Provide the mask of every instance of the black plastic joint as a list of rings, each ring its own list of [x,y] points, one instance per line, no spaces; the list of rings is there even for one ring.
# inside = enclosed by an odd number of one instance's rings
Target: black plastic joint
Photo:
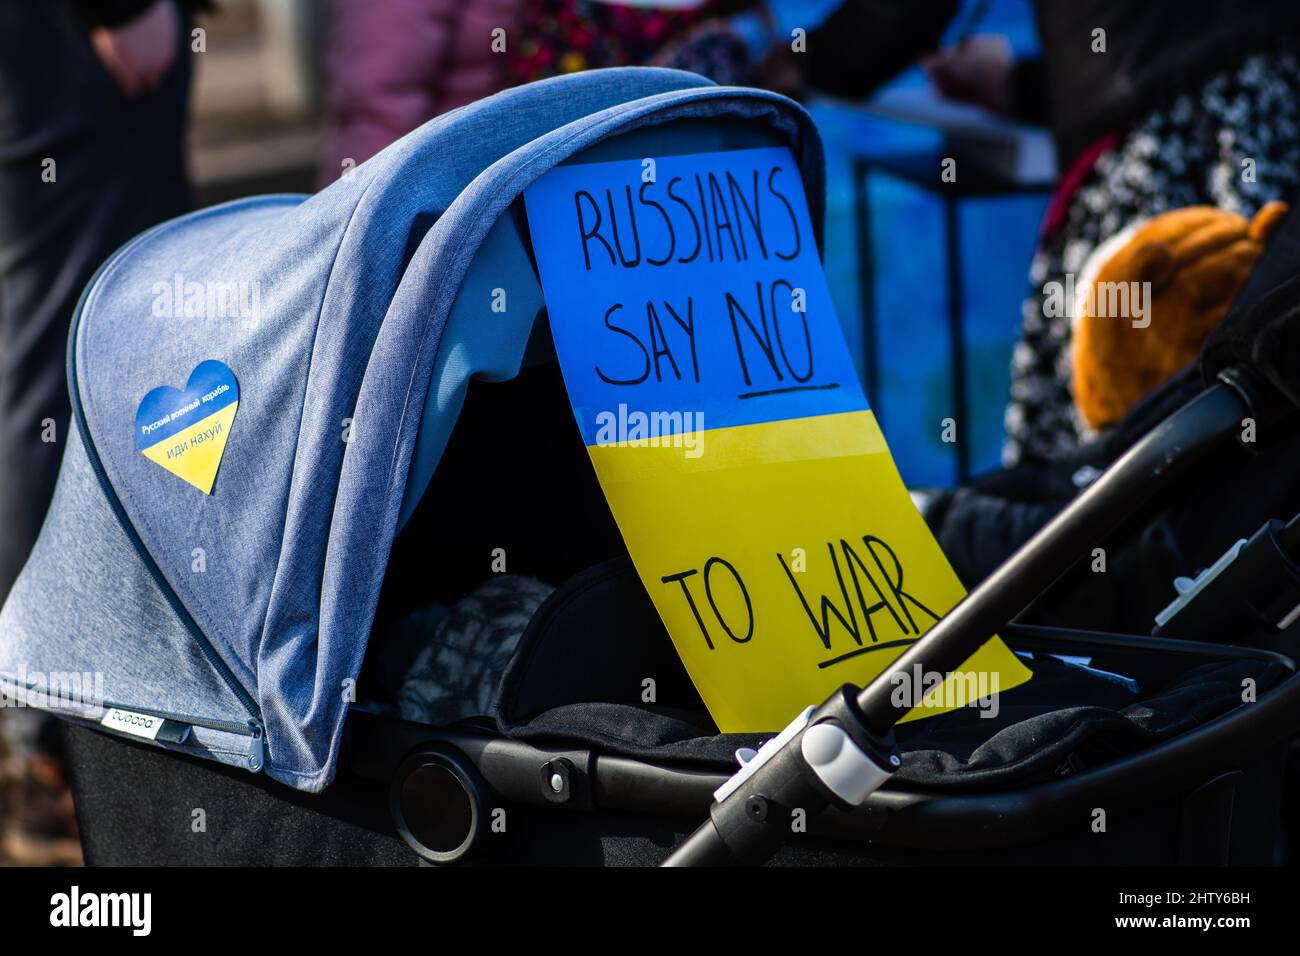
[[[1231,389],[1243,403],[1243,431],[1237,435],[1237,445],[1251,455],[1259,455],[1260,442],[1243,440],[1245,418],[1255,419],[1257,427],[1274,424],[1279,417],[1279,409],[1285,407],[1284,403],[1266,400],[1277,391],[1244,366],[1230,366],[1217,373],[1216,379]]]
[[[538,783],[542,797],[550,803],[581,809],[590,809],[592,805],[590,762],[589,754],[577,752],[566,754],[556,754],[542,764],[539,769]]]
[[[1203,571],[1194,582],[1195,592],[1175,602],[1176,611],[1154,630],[1154,634],[1187,639],[1223,641],[1227,638],[1239,643],[1256,643],[1268,647],[1270,639],[1292,627],[1300,618],[1300,565],[1288,552],[1282,540],[1283,523],[1272,519],[1240,546],[1230,563],[1209,580],[1201,583],[1202,577],[1214,571]]]

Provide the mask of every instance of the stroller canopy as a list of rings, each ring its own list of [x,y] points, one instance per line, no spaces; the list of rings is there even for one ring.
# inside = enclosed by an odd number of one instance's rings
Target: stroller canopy
[[[362,662],[394,534],[426,481],[455,419],[470,374],[508,377],[517,369],[536,313],[535,304],[494,328],[488,347],[468,348],[473,328],[449,321],[476,261],[494,255],[490,233],[526,186],[554,166],[612,136],[690,119],[728,116],[761,125],[791,147],[800,164],[815,224],[819,229],[823,190],[821,145],[807,115],[793,102],[765,91],[718,87],[693,74],[655,69],[595,71],[517,88],[433,120],[313,197],[273,196],[231,203],[165,223],[132,241],[104,265],[83,296],[70,336],[68,377],[75,416],[54,501],[34,553],[0,615],[0,677],[18,700],[125,729],[134,719],[154,742],[249,767],[302,790],[321,790],[333,776],[346,712]],[[188,472],[168,463],[168,450],[189,441]],[[501,285],[535,274],[499,263]]]

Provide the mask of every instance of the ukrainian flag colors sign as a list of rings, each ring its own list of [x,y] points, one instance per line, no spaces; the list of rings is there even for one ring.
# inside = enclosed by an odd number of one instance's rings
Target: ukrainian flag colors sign
[[[184,390],[165,385],[153,389],[145,395],[138,408],[135,423],[137,449],[149,459],[206,494],[211,492],[238,406],[239,393],[237,381],[229,368],[219,360],[206,360],[194,368]]]
[[[723,732],[771,731],[845,682],[865,684],[962,598],[963,589],[909,498],[852,367],[822,273],[797,164],[787,148],[762,149],[556,167],[525,192],[527,212],[556,347],[573,408],[601,484],[635,565],[710,713]],[[941,712],[1024,682],[1031,673],[996,637],[942,684],[931,686],[909,718]]]

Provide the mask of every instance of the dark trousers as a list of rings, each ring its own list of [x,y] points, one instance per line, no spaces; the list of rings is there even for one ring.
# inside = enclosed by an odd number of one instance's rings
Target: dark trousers
[[[65,370],[68,325],[82,290],[98,266],[116,249],[147,227],[184,212],[188,201],[183,146],[190,76],[188,22],[184,26],[178,61],[160,88],[133,101],[121,92],[95,55],[86,29],[61,0],[0,0],[0,603],[4,599],[33,545],[51,496],[71,421]]]

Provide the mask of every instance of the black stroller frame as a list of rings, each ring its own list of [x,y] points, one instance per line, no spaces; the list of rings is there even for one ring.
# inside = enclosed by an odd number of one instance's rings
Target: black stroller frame
[[[1145,437],[864,690],[847,686],[821,706],[808,722],[810,728],[821,722],[836,722],[865,752],[890,747],[887,735],[905,712],[890,696],[891,679],[916,665],[942,673],[950,672],[1074,563],[1080,553],[1124,520],[1161,489],[1168,486],[1256,413],[1254,394],[1244,373],[1231,372]],[[796,736],[748,776],[736,790],[710,808],[710,818],[666,861],[672,866],[761,860],[775,850],[773,827],[766,826],[767,803],[802,807],[814,803],[845,803],[826,791],[823,778],[796,755],[800,741]],[[1288,701],[1296,688],[1293,676],[1283,694]]]
[[[959,853],[1030,844],[1053,837],[1065,818],[1083,819],[1101,804],[1145,789],[1183,793],[1162,837],[1181,864],[1236,863],[1233,847],[1249,808],[1233,822],[1232,805],[1248,764],[1285,758],[1278,742],[1296,731],[1300,703],[1300,680],[1290,659],[1270,651],[1164,638],[1084,632],[1013,624],[1016,615],[1101,539],[1186,475],[1257,415],[1261,390],[1244,371],[1233,369],[1147,435],[864,690],[847,685],[768,744],[729,782],[722,774],[579,749],[551,748],[474,731],[442,730],[354,711],[344,740],[344,762],[351,771],[373,781],[391,781],[390,809],[400,834],[428,862],[461,861],[483,846],[494,797],[511,804],[654,814],[678,821],[707,814],[709,818],[667,858],[665,866],[762,863],[789,838],[791,810],[805,810],[812,837],[847,838],[921,855],[938,844]],[[1259,700],[1147,750],[1052,782],[987,794],[936,794],[882,787],[898,764],[891,728],[906,711],[891,694],[891,679],[919,665],[929,672],[951,672],[996,631],[1017,648],[1196,656],[1208,654],[1282,661],[1288,673],[1284,681]],[[851,741],[871,787],[852,801],[838,792],[844,780],[807,759],[802,741],[816,727],[829,726]],[[1271,862],[1266,848],[1248,857],[1254,862]],[[448,811],[447,793],[460,794]]]
[[[1058,781],[988,794],[932,794],[893,788],[878,790],[847,812],[810,813],[808,833],[813,837],[873,843],[877,854],[887,847],[901,862],[941,845],[953,852],[941,861],[979,859],[980,852],[1050,841],[1059,834],[1063,818],[1084,819],[1094,808],[1148,787],[1184,792],[1161,839],[1177,841],[1173,851],[1180,865],[1225,865],[1234,861],[1232,805],[1245,772],[1230,766],[1214,769],[1212,754],[1232,753],[1237,761],[1277,758],[1275,740],[1293,727],[1300,684],[1287,660],[1292,677],[1253,711],[1251,721],[1221,719],[1155,748]],[[483,847],[494,799],[505,804],[651,814],[674,822],[710,814],[714,792],[728,780],[724,774],[579,749],[546,748],[500,736],[392,721],[361,712],[352,714],[345,742],[345,762],[351,772],[378,783],[391,782],[390,810],[401,834],[423,859],[439,864],[470,860]],[[1103,648],[1192,656],[1205,654],[1206,646],[1195,642],[1094,633],[1088,634],[1012,625],[1002,635],[1016,648],[1097,650]],[[689,842],[670,860],[675,866],[741,862],[710,846],[708,858],[681,858],[682,852],[694,852]],[[438,819],[455,837],[440,844],[427,828],[430,805],[438,805]],[[445,781],[453,777],[464,797],[463,807],[449,813]],[[1219,654],[1286,660],[1265,650],[1218,647]],[[762,791],[771,819],[787,819]],[[418,779],[419,771],[432,771],[436,785]],[[765,780],[748,787],[749,806]],[[790,806],[810,807],[811,800]]]

